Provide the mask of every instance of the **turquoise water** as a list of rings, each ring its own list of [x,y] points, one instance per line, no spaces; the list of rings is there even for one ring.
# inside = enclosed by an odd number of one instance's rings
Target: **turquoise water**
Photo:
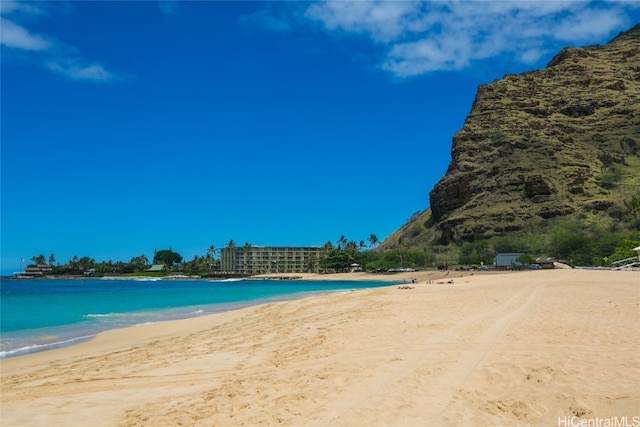
[[[212,314],[267,302],[299,298],[312,294],[386,286],[390,282],[244,280],[215,281],[211,280],[157,280],[153,279],[129,280],[103,279],[56,279],[52,280],[2,280],[0,304],[0,358],[35,352],[72,344],[88,339],[96,334],[110,329]]]

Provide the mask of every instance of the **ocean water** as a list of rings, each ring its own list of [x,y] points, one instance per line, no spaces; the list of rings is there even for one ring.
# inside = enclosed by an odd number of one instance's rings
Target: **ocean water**
[[[134,280],[102,279],[54,279],[50,280],[1,280],[0,285],[0,359],[70,345],[90,338],[96,334],[111,329],[212,314],[268,302],[300,298],[313,294],[386,286],[391,282],[246,280],[169,280],[147,279]]]

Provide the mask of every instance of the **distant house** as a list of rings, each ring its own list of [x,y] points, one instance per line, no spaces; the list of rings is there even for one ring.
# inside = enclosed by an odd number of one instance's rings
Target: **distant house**
[[[28,266],[22,274],[22,275],[29,276],[38,276],[52,271],[52,266],[47,264],[40,264],[33,266]]]
[[[555,268],[555,264],[557,260],[556,258],[538,258],[537,257],[536,262],[542,269],[553,269]]]
[[[153,264],[150,268],[145,271],[150,272],[163,272],[166,268],[167,267],[163,264]]]

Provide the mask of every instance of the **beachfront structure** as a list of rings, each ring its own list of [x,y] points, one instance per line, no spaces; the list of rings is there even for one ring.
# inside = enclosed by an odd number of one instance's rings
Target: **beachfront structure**
[[[263,274],[292,273],[317,273],[319,269],[319,262],[324,254],[324,249],[319,247],[268,247],[249,245],[242,246],[228,246],[220,250],[220,268],[223,273],[250,275]]]
[[[26,267],[25,271],[20,273],[21,275],[28,276],[40,276],[46,273],[51,273],[53,269],[51,265],[47,264],[38,264],[38,265]]]
[[[41,276],[47,273],[51,273],[53,269],[51,265],[47,264],[39,264],[37,265],[33,265],[29,266],[23,271],[13,273],[13,277],[18,278],[33,278],[37,276]]]
[[[638,254],[637,258],[635,256],[613,262],[611,264],[614,270],[619,270],[636,269],[640,268],[640,246],[632,249],[632,251],[636,251]]]
[[[557,261],[557,259],[553,257],[549,257],[545,258],[536,258],[536,264],[542,269],[553,269],[555,268],[555,264]]]
[[[524,253],[497,253],[495,259],[495,266],[498,268],[521,266],[523,264],[516,260]]]

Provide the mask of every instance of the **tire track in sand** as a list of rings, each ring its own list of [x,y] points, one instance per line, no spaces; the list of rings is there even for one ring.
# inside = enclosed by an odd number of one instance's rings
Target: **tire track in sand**
[[[360,398],[332,402],[326,409],[336,414],[330,421],[330,425],[335,426],[357,425],[370,407],[385,408],[384,414],[375,425],[441,425],[440,419],[457,391],[462,387],[468,377],[483,361],[489,353],[495,349],[495,345],[504,331],[516,320],[522,316],[537,297],[542,285],[532,287],[524,287],[516,292],[511,298],[491,310],[470,316],[453,326],[435,334],[425,341],[422,346],[390,372],[374,376],[372,383],[365,388],[369,391],[360,394]],[[406,395],[406,389],[417,390],[412,394]]]

